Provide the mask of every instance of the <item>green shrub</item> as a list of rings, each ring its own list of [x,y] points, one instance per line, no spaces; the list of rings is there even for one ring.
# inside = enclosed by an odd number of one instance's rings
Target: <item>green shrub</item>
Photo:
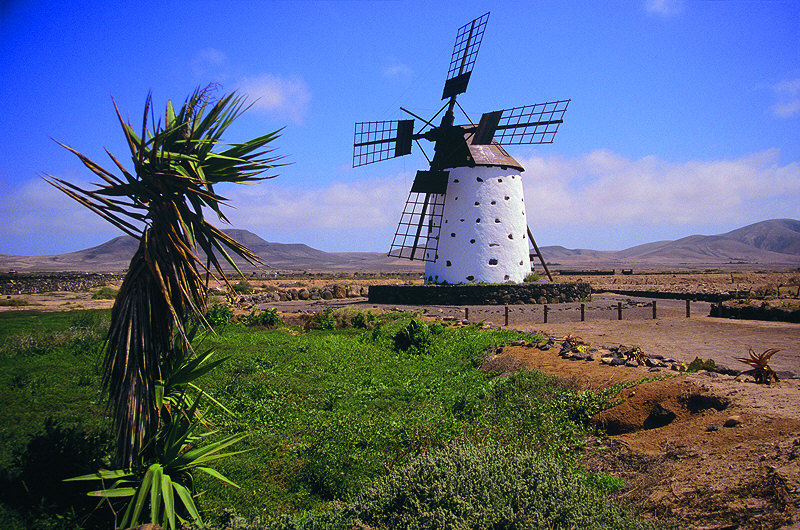
[[[585,482],[596,489],[609,493],[614,493],[622,489],[625,485],[624,480],[602,472],[594,474],[589,474]]]
[[[370,311],[360,311],[351,317],[351,324],[354,328],[369,329],[374,325],[377,319],[374,314]]]
[[[110,299],[112,300],[116,298],[119,291],[118,289],[114,289],[110,287],[106,286],[102,286],[95,290],[92,294],[92,299]]]
[[[223,326],[229,324],[233,317],[233,309],[229,306],[214,303],[208,310],[205,316],[208,323],[213,327]]]
[[[252,287],[246,279],[242,279],[231,287],[233,291],[238,294],[252,294],[254,291]]]
[[[241,317],[240,322],[247,326],[252,326],[275,327],[283,324],[283,323],[278,314],[276,308],[270,308],[260,311],[255,308],[253,308],[249,314]]]
[[[282,321],[279,316],[276,308],[269,308],[261,311],[260,317],[261,325],[268,326],[278,326],[282,324]]]
[[[331,307],[326,307],[324,311],[317,313],[314,320],[319,330],[332,330],[336,329],[337,323],[336,317]]]
[[[537,273],[533,272],[531,272],[525,276],[523,282],[526,283],[534,283],[538,282],[541,278],[541,275]]]
[[[705,370],[706,371],[711,371],[716,368],[716,364],[714,360],[710,358],[706,360],[696,357],[686,368],[686,372],[696,372]]]
[[[321,513],[299,517],[287,515],[266,528],[299,529],[332,528],[401,528],[411,530],[437,528],[486,528],[501,529],[556,528],[635,529],[651,527],[619,507],[601,492],[585,483],[583,479],[551,458],[523,449],[496,444],[478,445],[460,441],[416,457],[366,488],[349,503]]]
[[[8,297],[8,298],[0,300],[0,306],[5,307],[20,307],[30,305],[29,301],[23,299],[15,298]]]
[[[407,352],[415,354],[422,354],[429,353],[433,345],[433,339],[431,331],[428,325],[423,321],[416,319],[411,319],[405,327],[401,328],[394,336],[394,350]]]

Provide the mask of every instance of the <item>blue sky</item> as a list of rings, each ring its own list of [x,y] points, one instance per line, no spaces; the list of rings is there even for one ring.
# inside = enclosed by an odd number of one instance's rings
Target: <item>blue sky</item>
[[[800,218],[800,2],[657,0],[562,2],[461,1],[457,2],[312,0],[204,2],[75,2],[10,0],[0,3],[0,254],[49,254],[80,250],[120,234],[43,182],[42,173],[81,183],[93,181],[77,160],[52,140],[59,140],[105,164],[104,148],[122,157],[127,153],[110,98],[138,126],[146,94],[151,91],[158,110],[170,99],[181,103],[195,87],[219,82],[223,92],[238,90],[256,103],[231,130],[231,140],[243,140],[284,127],[274,147],[291,164],[280,169],[278,177],[258,185],[226,188],[233,226],[251,230],[268,241],[307,244],[326,251],[387,251],[415,171],[427,166],[416,146],[413,155],[352,169],[353,123],[359,121],[407,118],[400,105],[426,117],[436,113],[458,27],[491,10],[468,90],[458,101],[476,122],[483,112],[553,100],[572,99],[554,144],[508,147],[523,166],[528,217],[538,244],[576,248],[619,249],[655,240],[719,233],[768,218]]]

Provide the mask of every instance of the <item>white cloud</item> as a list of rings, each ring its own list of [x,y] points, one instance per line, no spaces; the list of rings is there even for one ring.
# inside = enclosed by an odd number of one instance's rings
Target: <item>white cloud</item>
[[[406,79],[412,75],[412,71],[410,67],[405,64],[394,64],[391,66],[385,67],[383,71],[384,77],[391,79]]]
[[[283,77],[267,74],[263,74],[255,77],[248,77],[241,79],[238,85],[240,92],[248,96],[248,100],[253,103],[252,110],[259,111],[286,117],[299,124],[303,123],[311,97],[311,92],[306,82],[297,76]]]
[[[736,227],[759,220],[785,217],[800,218],[800,163],[796,161],[781,166],[779,150],[773,149],[724,160],[669,162],[654,155],[632,160],[605,148],[575,157],[547,156],[519,160],[526,169],[523,178],[528,215],[535,225],[554,229],[561,228],[583,234],[589,232],[606,234],[607,239],[618,241],[631,238],[620,232],[636,226],[654,233],[671,231],[680,237],[688,231],[704,230],[711,234],[720,226]],[[314,234],[336,232],[341,241],[336,247],[345,250],[354,248],[353,240],[368,230],[383,230],[383,234],[393,232],[409,190],[411,178],[399,175],[380,179],[333,183],[317,188],[284,187],[276,179],[257,186],[237,187],[226,193],[235,208],[226,212],[234,226],[252,229],[257,233],[283,238],[281,234],[308,235],[303,241],[311,240]]]
[[[335,182],[323,187],[311,189],[279,186],[278,181],[268,181],[257,186],[236,187],[225,194],[235,208],[226,212],[233,225],[251,227],[258,232],[267,233],[278,231],[317,230],[335,229],[356,231],[362,228],[384,227],[396,224],[408,193],[408,184],[402,176],[347,183]]]
[[[228,78],[229,63],[227,55],[223,52],[214,48],[209,47],[198,51],[194,58],[192,59],[191,64],[192,71],[195,77],[201,78],[206,82],[210,81],[223,82]]]
[[[649,13],[661,16],[674,16],[683,12],[684,8],[684,4],[683,0],[645,0],[645,10]]]
[[[526,203],[537,221],[550,225],[582,227],[647,226],[689,226],[747,222],[780,217],[798,217],[800,211],[800,162],[793,162],[782,166],[778,164],[779,152],[773,149],[729,160],[668,162],[651,155],[638,160],[631,160],[607,150],[597,150],[576,158],[536,157],[521,161],[527,169],[524,176]]]
[[[773,149],[722,160],[665,161],[654,155],[632,160],[605,148],[574,157],[552,155],[518,159],[526,169],[523,178],[528,216],[534,231],[545,236],[541,244],[560,244],[613,248],[621,248],[663,237],[681,237],[695,232],[711,234],[771,218],[800,218],[800,161],[781,164],[779,150]],[[328,250],[380,250],[388,247],[411,185],[411,175],[399,175],[348,182],[334,181],[315,187],[285,186],[278,178],[253,186],[232,186],[223,192],[233,207],[223,209],[234,227],[249,229],[269,240],[305,243]],[[0,241],[30,241],[31,253],[56,253],[84,248],[74,241],[85,241],[90,234],[97,243],[121,234],[104,221],[41,180],[32,180],[17,188],[0,184]],[[27,253],[24,249],[9,252],[10,246],[0,253]]]
[[[41,179],[31,179],[17,186],[0,185],[0,234],[6,247],[0,253],[27,254],[50,254],[78,250],[82,247],[71,243],[76,240],[97,242],[123,234],[101,218]],[[80,181],[77,185],[85,185]]]
[[[795,79],[784,80],[774,84],[770,87],[774,93],[778,100],[771,108],[773,115],[779,118],[790,118],[796,115],[800,114],[800,78]]]

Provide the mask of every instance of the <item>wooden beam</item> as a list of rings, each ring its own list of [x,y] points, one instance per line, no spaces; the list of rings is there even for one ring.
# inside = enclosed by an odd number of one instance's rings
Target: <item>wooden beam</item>
[[[527,226],[527,232],[528,236],[545,271],[550,281],[554,281],[553,280],[552,276],[547,266],[540,250],[534,239],[531,231],[529,226]]]

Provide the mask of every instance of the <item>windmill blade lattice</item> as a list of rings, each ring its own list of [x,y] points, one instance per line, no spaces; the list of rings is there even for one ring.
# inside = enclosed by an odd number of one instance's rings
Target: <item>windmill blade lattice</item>
[[[563,116],[571,99],[549,102],[512,108],[503,110],[493,136],[495,141],[502,145],[539,144],[552,143],[560,125],[563,121]]]
[[[427,193],[418,193],[413,191],[409,194],[388,255],[393,257],[432,262],[437,259],[438,244],[445,199],[445,194]]]
[[[356,122],[355,126],[353,160],[353,168],[399,156],[410,154],[411,148],[414,120],[389,120],[385,121]]]
[[[490,12],[487,13],[459,28],[449,67],[448,74],[443,93],[442,100],[446,99],[466,91],[467,86],[480,46]]]

